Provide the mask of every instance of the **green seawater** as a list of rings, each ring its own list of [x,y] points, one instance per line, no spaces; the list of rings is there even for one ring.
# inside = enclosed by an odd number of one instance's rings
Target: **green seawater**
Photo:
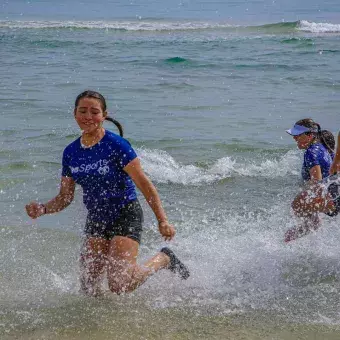
[[[338,1],[301,0],[206,2],[196,0],[171,3],[164,1],[103,2],[63,0],[57,2],[16,0],[0,3],[0,286],[0,339],[9,339],[338,339],[340,282],[339,247],[339,218],[323,216],[320,230],[288,245],[283,242],[283,235],[294,223],[289,206],[299,189],[303,154],[285,131],[301,118],[311,117],[336,135],[340,125],[340,5]],[[184,283],[167,271],[155,275],[135,292],[126,296],[111,296],[108,292],[101,300],[90,299],[79,295],[79,254],[86,214],[82,201],[82,190],[77,187],[74,202],[63,212],[32,221],[25,214],[25,204],[33,200],[45,202],[59,192],[62,153],[65,147],[80,135],[73,114],[74,99],[85,89],[98,90],[106,97],[110,114],[123,124],[126,137],[136,150],[145,171],[157,187],[170,220],[177,229],[176,239],[169,245],[191,269],[191,278]],[[145,216],[144,230],[140,252],[140,264],[165,245],[159,235],[154,217],[144,198],[139,195]],[[105,123],[105,128],[117,132],[112,124]]]

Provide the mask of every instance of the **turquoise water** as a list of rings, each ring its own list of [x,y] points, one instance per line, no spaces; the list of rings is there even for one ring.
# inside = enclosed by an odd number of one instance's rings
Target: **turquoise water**
[[[235,315],[262,315],[261,324],[277,318],[311,327],[316,324],[338,326],[340,282],[338,218],[323,217],[324,228],[288,246],[283,243],[283,233],[294,224],[289,208],[300,181],[301,153],[285,131],[298,119],[311,117],[336,134],[340,125],[340,4],[336,1],[248,1],[218,2],[188,1],[169,3],[163,0],[159,2],[143,1],[122,2],[58,1],[5,1],[0,6],[0,116],[0,216],[1,310],[0,335],[26,337],[36,330],[44,338],[72,328],[87,332],[86,324],[92,330],[99,325],[88,321],[95,317],[104,333],[116,332],[110,323],[121,318],[114,311],[120,310],[127,323],[138,324],[140,312],[151,322],[155,313],[171,314],[176,321],[187,315],[212,317],[211,323],[204,321],[212,335],[218,319]],[[169,216],[177,228],[177,237],[171,246],[191,267],[192,276],[185,284],[165,272],[154,277],[129,297],[107,297],[101,302],[90,301],[78,294],[78,256],[86,211],[81,202],[81,190],[77,190],[75,202],[61,213],[32,221],[25,215],[24,205],[31,200],[46,201],[58,192],[61,156],[65,146],[80,135],[72,116],[73,102],[78,93],[88,88],[98,90],[107,98],[110,112],[124,125],[126,136],[137,150],[145,170],[158,188]],[[153,215],[141,196],[145,214],[145,230],[141,251],[141,260],[148,258],[162,246]],[[152,336],[143,323],[146,338]],[[199,321],[188,332],[194,334]]]

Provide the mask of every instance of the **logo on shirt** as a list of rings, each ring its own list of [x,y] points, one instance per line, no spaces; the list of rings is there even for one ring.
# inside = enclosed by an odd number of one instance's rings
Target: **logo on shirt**
[[[70,166],[72,174],[73,173],[81,173],[83,172],[88,173],[92,170],[97,170],[97,172],[101,175],[106,175],[110,170],[109,165],[108,167],[109,160],[103,159],[102,159],[98,161],[90,164],[82,164],[76,167],[74,167]]]
[[[109,172],[110,168],[106,165],[106,166],[98,168],[98,170],[99,174],[104,175],[105,175]]]

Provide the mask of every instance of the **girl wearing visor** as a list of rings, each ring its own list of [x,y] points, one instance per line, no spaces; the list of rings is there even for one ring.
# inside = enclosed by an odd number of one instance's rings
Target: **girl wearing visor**
[[[156,189],[150,180],[145,174],[135,152],[128,141],[123,138],[123,130],[120,124],[108,116],[104,97],[99,93],[92,91],[85,91],[76,98],[74,110],[74,117],[82,132],[81,136],[65,148],[63,155],[61,184],[59,195],[44,204],[33,202],[29,203],[26,207],[27,214],[34,219],[45,214],[50,214],[58,212],[66,208],[74,199],[75,185],[79,184],[83,190],[83,201],[88,211],[84,232],[85,239],[80,259],[82,268],[81,277],[81,288],[84,293],[95,296],[101,293],[102,276],[106,273],[110,290],[118,294],[131,291],[140,285],[151,275],[161,269],[168,269],[176,273],[183,279],[188,279],[189,271],[170,249],[166,247],[161,249],[156,255],[141,266],[137,264],[137,258],[142,231],[143,213],[137,198],[135,186],[139,188],[157,218],[159,232],[164,239],[170,241],[175,237],[175,228],[169,223]],[[102,123],[106,120],[113,122],[118,128],[120,136],[103,128]]]
[[[326,178],[330,175],[330,169],[334,156],[335,139],[332,133],[326,130],[321,130],[320,125],[316,123],[311,119],[302,119],[295,123],[294,127],[285,131],[292,136],[296,142],[299,149],[305,150],[301,175],[305,185],[303,192],[297,195],[292,204],[292,208],[296,216],[302,218],[302,224],[294,228],[287,231],[285,235],[285,243],[309,233],[310,231],[318,229],[320,222],[318,214],[324,213],[330,216],[335,216],[340,212],[339,186],[332,182],[326,189],[324,185],[317,185],[320,181]]]

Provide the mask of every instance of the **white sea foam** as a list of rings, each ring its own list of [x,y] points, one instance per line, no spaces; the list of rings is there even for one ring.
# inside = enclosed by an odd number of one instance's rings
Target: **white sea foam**
[[[155,20],[142,20],[135,19],[137,20],[95,21],[49,21],[45,20],[33,21],[20,21],[0,20],[0,28],[25,29],[61,29],[65,28],[72,29],[104,29],[111,30],[134,31],[165,31],[196,30],[221,29],[231,28],[241,28],[252,31],[254,28],[257,29],[265,28],[269,25],[259,26],[245,26],[233,25],[223,22],[195,21],[177,21]],[[340,33],[340,24],[310,22],[305,20],[302,20],[297,23],[297,30],[306,32],[317,33]],[[277,26],[274,23],[272,27]]]
[[[191,277],[182,285],[168,285],[174,280],[165,273],[156,277],[157,284],[152,284],[152,290],[166,286],[172,294],[164,297],[157,293],[157,301],[150,299],[149,304],[166,307],[177,305],[211,309],[213,313],[229,314],[230,310],[264,309],[283,310],[293,318],[298,317],[305,321],[312,315],[317,319],[317,313],[323,312],[327,309],[320,299],[315,297],[317,293],[321,299],[328,299],[329,291],[323,290],[322,282],[337,280],[340,270],[336,255],[339,251],[337,220],[323,216],[323,224],[320,230],[289,244],[284,243],[284,232],[295,224],[289,213],[289,202],[283,201],[271,207],[267,212],[255,217],[253,214],[245,215],[220,210],[217,212],[205,211],[207,222],[202,222],[202,215],[198,214],[181,225],[181,231],[189,232],[190,237],[181,237],[180,246],[176,250],[191,270]],[[297,307],[309,313],[298,316],[294,314]],[[175,301],[167,296],[179,296],[183,299]],[[151,289],[147,284],[143,289]],[[335,289],[331,283],[329,290]],[[198,223],[201,230],[196,229]]]
[[[310,21],[301,20],[303,21],[300,21],[298,26],[297,29],[301,31],[309,32],[314,33],[340,33],[340,24],[322,23],[308,22]]]
[[[0,27],[15,28],[39,29],[44,28],[59,28],[82,29],[111,29],[116,30],[139,31],[152,31],[185,30],[193,30],[208,29],[232,27],[232,26],[226,23],[193,22],[175,21],[169,21],[135,20],[130,21],[0,21]]]
[[[224,157],[215,161],[212,165],[205,168],[199,167],[193,164],[184,165],[178,162],[170,155],[167,152],[159,150],[152,150],[141,148],[138,152],[145,170],[153,180],[159,183],[173,183],[187,185],[199,185],[209,183],[236,176],[255,177],[261,176],[270,178],[281,177],[288,175],[298,175],[301,160],[297,151],[290,151],[278,159],[267,159],[263,161],[243,162],[237,161],[229,157]]]

